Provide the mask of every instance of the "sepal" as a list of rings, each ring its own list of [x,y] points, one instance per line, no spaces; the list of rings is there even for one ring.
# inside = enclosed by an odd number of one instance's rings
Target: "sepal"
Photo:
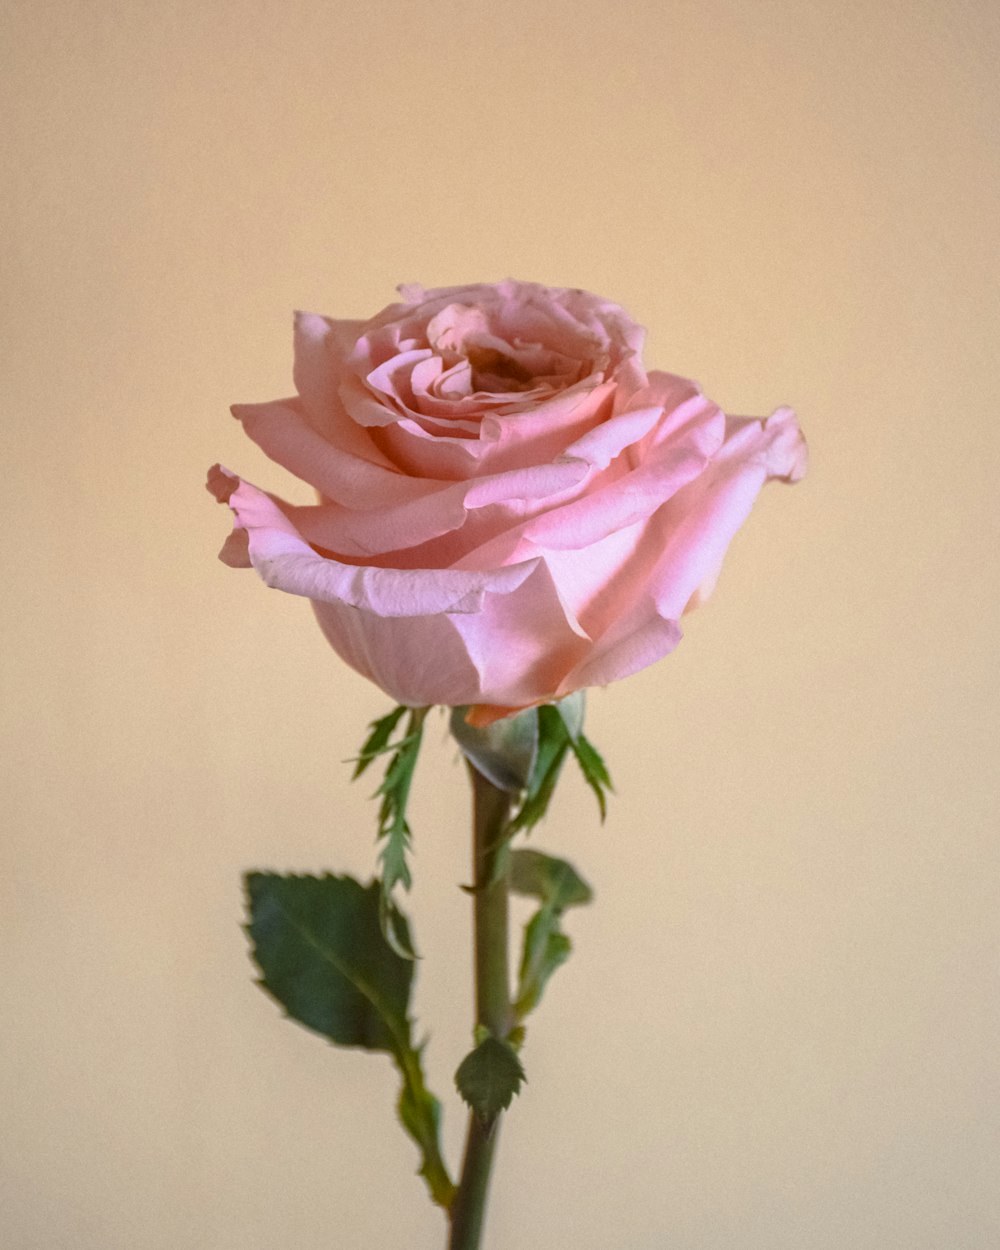
[[[482,727],[470,725],[466,719],[468,707],[456,707],[451,710],[450,731],[463,754],[470,764],[496,787],[510,793],[520,793],[528,784],[534,768],[539,745],[538,708],[532,708]]]

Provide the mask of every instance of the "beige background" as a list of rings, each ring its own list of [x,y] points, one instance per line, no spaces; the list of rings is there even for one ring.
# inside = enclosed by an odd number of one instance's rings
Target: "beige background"
[[[423,4],[257,0],[8,3],[3,6],[4,284],[5,596],[2,915],[1,1242],[12,1250],[434,1250],[443,1238],[391,1113],[395,1084],[386,1060],[335,1050],[284,1021],[252,984],[239,917],[242,868],[370,870],[375,812],[342,763],[387,701],[328,653],[305,606],[215,562],[228,521],[200,487],[214,458],[284,489],[227,415],[228,404],[290,391],[290,311],[297,306],[347,317],[374,314],[404,279],[430,285],[515,276],[606,293],[650,327],[647,362],[694,376],[731,412],[796,405],[814,451],[811,477],[794,491],[772,486],[733,550],[718,591],[673,658],[591,699],[590,734],[607,754],[620,790],[603,830],[582,785],[570,779],[537,845],[570,854],[596,885],[597,905],[571,919],[578,953],[552,986],[525,1050],[530,1083],[504,1130],[489,1250],[990,1250],[1000,1244],[997,1047],[997,358],[998,10],[991,2],[742,1]],[[415,799],[419,1003],[453,1160],[462,1130],[450,1076],[469,1039],[464,777],[435,724]]]

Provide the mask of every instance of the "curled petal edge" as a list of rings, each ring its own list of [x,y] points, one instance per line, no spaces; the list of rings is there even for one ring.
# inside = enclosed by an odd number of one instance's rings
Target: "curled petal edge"
[[[471,614],[481,611],[486,594],[511,594],[532,574],[541,562],[539,557],[489,571],[442,570],[402,570],[350,565],[319,555],[303,539],[279,507],[266,494],[218,465],[209,472],[208,488],[220,502],[226,502],[234,514],[236,529],[247,531],[248,559],[266,585],[319,602],[341,603],[383,617],[414,617],[448,613]]]

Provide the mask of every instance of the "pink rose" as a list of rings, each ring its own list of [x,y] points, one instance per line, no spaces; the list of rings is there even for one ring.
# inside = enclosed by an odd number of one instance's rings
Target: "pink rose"
[[[792,410],[782,407],[766,420],[725,416],[690,380],[642,368],[643,331],[616,304],[582,291],[509,281],[432,290],[402,286],[402,300],[365,322],[298,314],[295,327],[294,398],[233,408],[248,435],[274,460],[319,491],[317,506],[292,506],[215,466],[208,488],[235,513],[235,528],[220,557],[232,566],[254,567],[268,585],[309,598],[328,641],[344,660],[402,704],[492,705],[496,715],[625,677],[668,654],[680,639],[679,617],[711,592],[728,545],[767,479],[796,481],[806,469],[805,445]]]

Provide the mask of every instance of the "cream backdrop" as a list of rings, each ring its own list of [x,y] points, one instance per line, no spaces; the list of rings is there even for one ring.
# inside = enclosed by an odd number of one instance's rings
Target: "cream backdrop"
[[[988,1250],[1000,1244],[997,951],[997,406],[998,8],[989,2],[525,0],[489,4],[10,0],[3,6],[5,569],[3,810],[1,1243],[12,1250],[435,1250],[443,1228],[414,1174],[415,1153],[391,1120],[396,1081],[386,1059],[337,1050],[285,1021],[253,984],[241,928],[239,873],[248,866],[369,873],[375,812],[342,763],[388,701],[328,652],[306,606],[216,562],[228,517],[201,489],[216,457],[277,489],[287,483],[241,436],[227,405],[289,392],[291,309],[370,316],[403,280],[441,285],[510,275],[606,293],[649,327],[648,362],[696,377],[731,412],[795,405],[812,444],[812,475],[794,490],[772,485],[733,548],[714,601],[688,620],[681,649],[654,669],[592,696],[588,724],[619,785],[603,829],[582,784],[571,778],[535,844],[571,856],[596,885],[597,903],[570,918],[577,952],[552,985],[524,1052],[530,1082],[504,1127],[488,1250]],[[411,904],[424,952],[417,1003],[455,1161],[463,1125],[450,1077],[469,1040],[465,782],[437,720],[414,797],[417,882]]]

